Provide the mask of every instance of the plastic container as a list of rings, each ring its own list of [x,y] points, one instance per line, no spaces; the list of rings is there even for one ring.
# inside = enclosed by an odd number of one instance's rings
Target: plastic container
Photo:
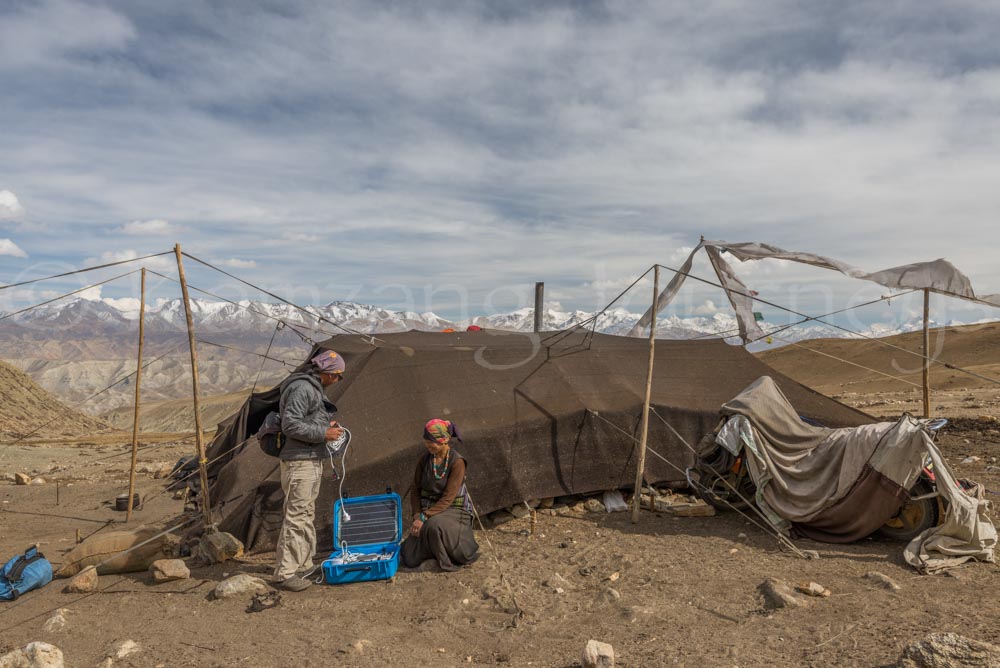
[[[333,536],[337,547],[321,565],[326,584],[342,584],[389,579],[395,575],[399,564],[399,549],[402,532],[401,499],[398,494],[391,493],[339,500],[334,503]],[[350,520],[343,517],[345,508]]]

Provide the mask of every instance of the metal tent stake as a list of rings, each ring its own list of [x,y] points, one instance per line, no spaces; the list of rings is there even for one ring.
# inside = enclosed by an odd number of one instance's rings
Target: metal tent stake
[[[654,266],[654,280],[649,342],[648,367],[642,417],[639,458],[636,473],[636,477],[633,495],[632,512],[631,520],[633,524],[638,523],[641,504],[641,493],[644,474],[648,432],[649,415],[651,399],[651,389],[654,366],[655,339],[657,320],[657,312],[659,289],[659,264]]]
[[[141,295],[140,304],[137,363],[134,398],[134,411],[131,450],[131,462],[129,478],[128,499],[126,518],[126,524],[130,521],[133,512],[138,446],[141,377],[143,361],[144,337],[144,321],[146,274],[146,270],[144,266],[141,271]]]
[[[197,360],[197,353],[189,295],[183,265],[181,245],[175,244],[175,252],[185,311],[190,353],[192,378],[194,416],[196,433],[195,434],[201,486],[202,507],[204,515],[205,529],[209,531],[212,525],[209,488],[208,484],[207,463],[202,430],[199,397],[199,378]]]

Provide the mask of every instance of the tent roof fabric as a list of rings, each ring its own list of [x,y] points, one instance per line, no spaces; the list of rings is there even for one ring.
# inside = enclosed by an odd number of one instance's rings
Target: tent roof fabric
[[[635,440],[617,430],[638,435],[646,378],[648,341],[597,334],[578,329],[541,335],[493,331],[442,333],[411,332],[379,335],[377,342],[357,335],[338,335],[316,346],[340,352],[347,364],[344,380],[328,388],[328,398],[338,406],[337,419],[352,432],[344,489],[353,496],[383,492],[387,486],[406,494],[418,455],[422,452],[422,426],[431,417],[454,420],[466,441],[459,446],[468,463],[468,491],[481,514],[527,499],[632,487],[635,473]],[[742,349],[717,340],[684,341],[658,340],[651,405],[693,446],[717,425],[721,405],[763,374],[772,376],[799,413],[833,427],[857,426],[873,419],[780,375]],[[248,548],[275,531],[273,514],[281,499],[276,460],[263,455],[253,441],[213,464],[213,503],[225,528],[248,540]],[[649,446],[674,464],[647,458],[647,481],[681,482],[695,455],[653,415],[649,427]],[[207,455],[213,460],[254,433],[277,400],[277,390],[255,394],[236,415],[223,424]],[[316,512],[321,544],[329,545],[329,523],[338,486],[325,479]]]

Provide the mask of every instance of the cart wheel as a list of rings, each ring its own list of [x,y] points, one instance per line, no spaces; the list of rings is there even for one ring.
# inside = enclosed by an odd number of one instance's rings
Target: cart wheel
[[[749,504],[745,500],[752,501],[756,493],[756,489],[749,475],[745,472],[739,476],[732,474],[721,476],[713,471],[706,471],[698,470],[699,482],[695,490],[698,496],[719,511],[736,510],[740,511],[749,508]],[[739,491],[739,495],[733,492],[733,488]]]
[[[924,531],[938,524],[940,513],[937,496],[914,501],[909,501],[900,509],[899,513],[876,531],[877,535],[888,539],[908,542]],[[921,477],[910,491],[911,497],[918,497],[933,493],[934,489],[929,482]]]

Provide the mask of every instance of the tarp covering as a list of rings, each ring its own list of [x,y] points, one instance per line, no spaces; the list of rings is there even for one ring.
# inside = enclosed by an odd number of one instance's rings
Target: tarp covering
[[[921,421],[905,414],[898,422],[884,422],[849,428],[817,427],[804,422],[774,379],[765,376],[758,379],[722,407],[721,414],[730,418],[718,436],[724,446],[732,451],[734,435],[744,447],[748,469],[757,489],[757,503],[779,528],[793,527],[799,534],[827,542],[851,542],[871,534],[899,511],[922,470],[926,454],[932,458],[938,486],[948,505],[945,522],[928,530],[906,548],[906,561],[926,572],[973,558],[992,562],[996,531],[986,515],[986,502],[965,493],[956,482]]]
[[[382,492],[388,485],[405,494],[421,447],[422,426],[427,419],[440,416],[457,422],[465,441],[460,450],[469,462],[468,489],[479,512],[484,513],[527,499],[632,487],[636,463],[634,439],[640,425],[647,364],[648,342],[575,330],[545,336],[492,331],[448,333],[412,332],[380,335],[374,346],[365,336],[341,335],[319,345],[339,352],[348,363],[344,380],[328,389],[329,398],[338,406],[337,418],[354,434],[347,457],[345,491],[354,496]],[[717,340],[689,341],[657,341],[651,405],[690,443],[696,443],[717,425],[719,406],[756,378],[770,373],[799,413],[834,426],[858,426],[872,419],[778,374],[742,349]],[[258,427],[277,400],[276,390],[255,394],[236,415],[222,425],[208,452],[213,480],[212,500],[223,529],[243,538],[250,549],[267,549],[280,522],[282,496],[277,475],[277,460],[264,456],[253,439],[238,448]],[[647,481],[681,483],[694,454],[657,418],[649,423],[649,445],[675,466],[647,457]],[[321,544],[329,547],[331,514],[338,487],[325,475],[318,504],[317,523]]]
[[[942,492],[947,505],[944,521],[922,533],[909,543],[904,552],[904,557],[908,563],[924,573],[932,573],[954,567],[973,559],[988,562],[994,562],[994,550],[997,540],[997,531],[988,514],[989,504],[983,497],[983,488],[979,484],[968,494],[959,487],[940,452],[928,438],[929,451],[935,469],[938,489]]]
[[[691,268],[694,255],[703,247],[736,313],[741,339],[746,343],[761,338],[765,335],[756,323],[753,313],[753,294],[738,278],[721,253],[728,252],[741,261],[768,259],[781,259],[837,271],[854,278],[871,281],[892,289],[925,289],[942,294],[980,302],[1000,307],[1000,294],[976,295],[967,276],[945,259],[909,264],[873,272],[866,272],[849,264],[830,258],[806,252],[790,251],[760,242],[733,242],[702,240],[685,261],[684,265],[660,294],[657,301],[657,313],[667,307],[681,288]],[[631,334],[636,337],[651,323],[653,315],[650,307],[633,328]]]

